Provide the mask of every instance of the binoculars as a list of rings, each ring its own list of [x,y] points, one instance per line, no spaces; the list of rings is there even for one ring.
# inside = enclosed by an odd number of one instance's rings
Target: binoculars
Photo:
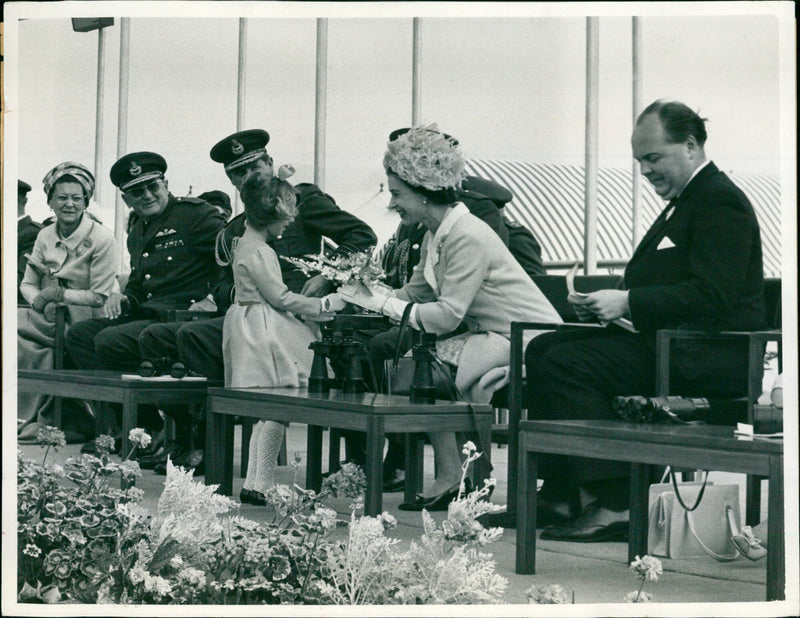
[[[361,356],[360,351],[362,347],[354,338],[354,329],[348,327],[337,330],[326,325],[322,327],[322,340],[312,342],[309,346],[314,352],[308,387],[309,393],[327,393],[332,389],[340,389],[345,393],[362,393],[366,391],[366,386],[361,367]],[[328,359],[330,359],[332,367],[343,375],[331,377],[328,374]]]
[[[638,396],[619,396],[612,399],[612,407],[623,419],[630,422],[651,423],[671,419],[686,422],[701,418],[710,407],[709,400],[704,398],[691,398],[675,396],[648,397]]]
[[[432,363],[436,353],[436,334],[423,332],[419,342],[412,347],[412,357],[415,362],[414,372],[410,389],[409,398],[411,403],[426,404],[435,404],[437,389],[433,378]]]
[[[143,377],[154,377],[158,376],[169,375],[176,379],[180,379],[189,375],[193,376],[197,374],[188,370],[182,362],[176,361],[166,357],[162,357],[157,359],[145,360],[139,365],[138,374]]]

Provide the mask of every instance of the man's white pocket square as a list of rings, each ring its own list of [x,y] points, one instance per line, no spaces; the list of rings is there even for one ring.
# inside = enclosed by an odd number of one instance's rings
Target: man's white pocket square
[[[671,240],[669,237],[666,236],[662,238],[657,247],[657,250],[667,249],[670,248],[675,247],[675,245]]]

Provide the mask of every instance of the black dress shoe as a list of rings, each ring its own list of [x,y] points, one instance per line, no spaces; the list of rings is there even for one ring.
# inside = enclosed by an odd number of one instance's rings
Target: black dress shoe
[[[399,510],[408,511],[422,511],[429,499],[421,496],[418,494],[413,502],[406,502],[402,503],[398,506]]]
[[[243,488],[240,493],[240,502],[260,506],[266,506],[266,500],[264,495],[260,492]]]
[[[166,475],[167,465],[168,459],[172,461],[173,465],[182,465],[176,462],[184,458],[187,451],[186,447],[178,446],[173,453],[169,454],[169,457],[165,455],[163,459],[157,462],[153,469],[154,473],[158,475]],[[182,467],[186,467],[184,464]]]
[[[415,501],[410,503],[401,503],[398,508],[405,511],[420,511],[424,509],[428,511],[443,511],[447,510],[450,503],[458,497],[459,489],[459,484],[455,487],[437,496],[427,498],[417,495]],[[470,493],[472,489],[472,485],[471,481],[468,477],[465,481],[465,494]]]
[[[156,466],[160,464],[165,464],[168,457],[172,457],[173,463],[186,449],[174,441],[170,441],[161,449],[155,453],[149,456],[139,458],[138,460],[140,468],[145,469],[155,469]]]
[[[392,476],[384,476],[382,491],[388,493],[403,491],[405,484],[405,474],[403,470],[394,470]]]
[[[199,449],[194,449],[192,450],[186,450],[181,456],[176,459],[173,463],[182,467],[192,469],[196,477],[204,474],[204,451]]]
[[[562,526],[567,524],[571,521],[569,516],[563,513],[558,507],[558,503],[554,503],[539,496],[537,499],[537,529],[552,526]],[[506,511],[492,513],[488,513],[478,517],[479,523],[486,527],[501,527],[514,530],[517,526],[517,513]]]
[[[554,540],[589,543],[594,542],[628,541],[629,521],[620,514],[620,519],[609,523],[601,523],[605,516],[606,509],[602,509],[596,502],[586,507],[581,515],[567,524],[561,526],[548,528],[542,531],[540,539],[545,540]]]

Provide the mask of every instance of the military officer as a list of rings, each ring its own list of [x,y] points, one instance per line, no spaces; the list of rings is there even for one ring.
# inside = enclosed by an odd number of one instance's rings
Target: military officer
[[[223,379],[222,332],[224,315],[234,298],[233,275],[231,264],[233,242],[245,231],[245,215],[241,213],[229,221],[217,237],[216,248],[217,261],[222,267],[210,298],[194,305],[199,310],[216,307],[221,317],[178,324],[158,324],[145,329],[140,338],[141,354],[177,358],[191,370],[212,379]],[[358,218],[340,209],[332,198],[314,184],[300,183],[296,185],[298,215],[279,238],[269,243],[279,256],[302,256],[319,253],[323,235],[338,243],[338,248],[332,253],[345,255],[357,251],[367,250],[375,246],[377,239],[371,228]],[[273,159],[265,150],[270,137],[267,131],[256,129],[235,133],[219,141],[210,151],[211,159],[221,164],[234,187],[239,190],[249,174],[273,175]],[[290,290],[310,296],[322,297],[333,289],[333,284],[320,275],[308,279],[290,264],[282,261],[281,265],[284,282]],[[186,417],[184,411],[171,408],[167,411],[178,424],[176,437],[185,441],[189,426],[179,420]],[[155,468],[156,472],[165,472],[166,454],[161,454]],[[197,461],[197,456],[192,454],[191,461]]]
[[[27,195],[31,190],[31,186],[22,180],[18,180],[18,290],[18,302],[22,303],[26,302],[19,291],[19,287],[24,276],[28,259],[35,243],[36,238],[43,225],[33,221],[30,216],[25,214],[25,209],[27,202]]]
[[[186,308],[207,295],[217,275],[217,267],[214,257],[214,240],[226,221],[217,209],[203,201],[193,198],[176,198],[169,191],[165,173],[168,163],[159,155],[152,152],[137,152],[123,156],[110,169],[111,181],[121,190],[123,199],[137,217],[127,238],[131,269],[127,284],[122,293],[111,294],[104,306],[105,318],[87,320],[73,325],[66,334],[67,348],[76,365],[83,369],[110,369],[135,372],[142,360],[137,339],[144,328],[162,319],[166,311]]]
[[[471,192],[484,195],[493,201],[508,233],[508,247],[510,251],[530,277],[547,274],[543,263],[541,246],[531,231],[525,226],[510,219],[504,212],[504,206],[514,198],[513,193],[506,188],[490,180],[474,176],[466,176],[462,184],[462,188]]]

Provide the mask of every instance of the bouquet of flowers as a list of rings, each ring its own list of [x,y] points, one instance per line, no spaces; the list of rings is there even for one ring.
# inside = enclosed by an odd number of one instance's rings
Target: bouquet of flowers
[[[347,255],[335,255],[329,257],[321,253],[317,255],[311,254],[302,258],[281,256],[283,260],[294,265],[307,275],[320,274],[339,286],[347,284],[362,284],[368,287],[386,276],[382,268],[372,254],[372,250],[351,253]]]

